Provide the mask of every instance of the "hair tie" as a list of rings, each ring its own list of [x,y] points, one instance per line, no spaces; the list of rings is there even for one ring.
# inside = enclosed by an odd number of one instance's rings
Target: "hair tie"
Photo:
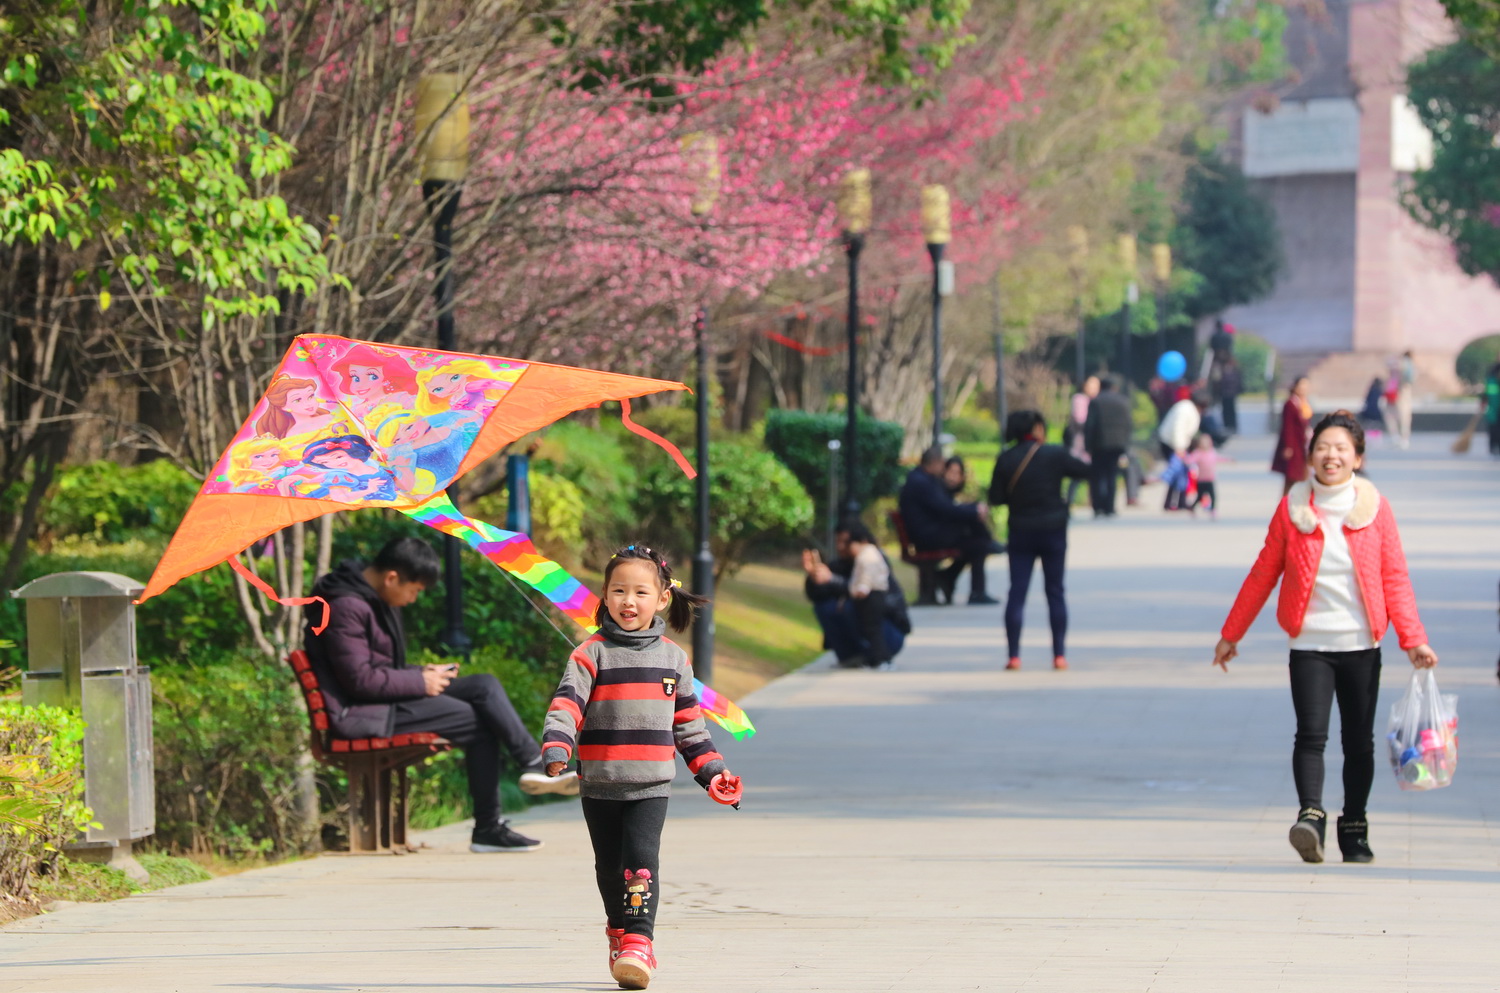
[[[675,588],[681,588],[682,584],[680,580],[674,578],[671,581],[671,585]]]

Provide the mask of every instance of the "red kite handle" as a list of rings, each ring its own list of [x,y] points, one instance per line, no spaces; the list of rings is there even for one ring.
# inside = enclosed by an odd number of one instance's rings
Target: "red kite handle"
[[[238,560],[237,556],[232,555],[226,560],[232,569],[269,598],[285,606],[296,606],[321,603],[323,607],[321,622],[312,628],[313,634],[319,635],[328,627],[330,616],[329,604],[321,597],[280,597],[272,587]]]

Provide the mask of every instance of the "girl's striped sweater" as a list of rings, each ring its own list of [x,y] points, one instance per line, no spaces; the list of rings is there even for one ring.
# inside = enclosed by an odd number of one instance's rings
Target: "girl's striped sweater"
[[[548,711],[543,734],[543,761],[549,763],[578,757],[581,795],[595,799],[630,800],[668,796],[675,771],[675,752],[681,752],[696,780],[703,786],[726,767],[707,730],[693,686],[692,668],[685,651],[665,636],[664,618],[657,616],[650,627],[641,631],[625,631],[606,615],[599,633],[575,648]]]

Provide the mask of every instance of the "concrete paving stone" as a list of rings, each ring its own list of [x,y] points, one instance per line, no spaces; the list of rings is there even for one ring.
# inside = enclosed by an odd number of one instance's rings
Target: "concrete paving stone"
[[[1070,537],[1071,671],[1052,672],[1040,582],[1031,590],[1021,673],[1005,672],[1000,608],[925,608],[913,611],[917,630],[891,672],[843,671],[819,662],[742,700],[761,732],[749,742],[720,742],[748,791],[743,811],[717,807],[683,776],[664,838],[657,989],[723,991],[1225,991],[1495,990],[1499,986],[1496,808],[1500,775],[1500,692],[1495,683],[1500,467],[1485,455],[1450,456],[1446,438],[1419,436],[1410,452],[1372,451],[1369,472],[1395,506],[1445,691],[1460,693],[1461,756],[1454,786],[1427,794],[1400,793],[1381,753],[1370,811],[1375,864],[1303,864],[1285,841],[1296,806],[1289,761],[1293,724],[1285,673],[1285,641],[1268,606],[1226,676],[1208,665],[1218,625],[1259,546],[1279,489],[1265,438],[1235,439],[1220,485],[1225,509],[1218,522],[1160,513],[1158,487],[1114,521],[1078,521]],[[534,855],[471,856],[464,824],[428,833],[429,851],[405,858],[318,858],[100,905],[76,906],[0,929],[0,993],[71,991],[370,991],[610,990],[585,830],[571,801],[528,811],[518,825],[548,842]],[[1388,636],[1381,714],[1403,691],[1410,667]],[[1331,749],[1327,803],[1336,812],[1340,797],[1337,750]],[[991,588],[1005,592],[1004,557],[991,560]]]

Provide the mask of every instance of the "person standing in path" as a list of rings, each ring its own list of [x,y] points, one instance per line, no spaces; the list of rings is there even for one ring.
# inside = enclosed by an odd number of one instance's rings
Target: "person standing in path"
[[[994,539],[987,526],[988,508],[982,503],[957,503],[944,482],[946,460],[941,446],[932,446],[923,452],[920,464],[909,473],[898,498],[898,506],[909,537],[919,551],[957,549],[960,553],[953,564],[938,573],[938,584],[950,604],[958,577],[966,566],[971,570],[969,605],[992,605],[999,602],[987,595],[984,559],[995,550]]]
[[[1230,435],[1238,435],[1237,399],[1244,389],[1242,371],[1237,359],[1231,354],[1224,358],[1219,365],[1216,391],[1221,407],[1223,428]]]
[[[1308,452],[1314,479],[1296,483],[1275,510],[1263,548],[1235,600],[1214,653],[1214,664],[1227,671],[1238,645],[1279,580],[1278,622],[1290,637],[1290,683],[1297,724],[1292,768],[1299,797],[1299,813],[1288,837],[1305,862],[1323,861],[1326,820],[1323,804],[1324,756],[1332,704],[1337,699],[1342,731],[1344,804],[1336,835],[1345,862],[1372,861],[1366,808],[1375,768],[1373,733],[1381,667],[1380,641],[1392,623],[1413,666],[1421,669],[1438,664],[1420,620],[1393,511],[1371,482],[1354,476],[1364,463],[1364,432],[1358,420],[1343,410],[1324,417],[1314,430]]]
[[[1130,399],[1119,391],[1116,377],[1108,376],[1101,381],[1099,393],[1090,404],[1083,432],[1086,447],[1093,470],[1091,488],[1094,516],[1107,517],[1116,515],[1116,493],[1121,461],[1129,447],[1133,436],[1133,411]]]
[[[661,898],[659,850],[675,767],[675,754],[680,752],[700,786],[710,790],[716,781],[738,783],[730,774],[707,729],[694,686],[693,670],[685,652],[665,636],[666,628],[686,630],[703,598],[680,588],[664,558],[645,545],[635,544],[617,550],[606,566],[595,634],[573,650],[548,711],[543,738],[548,774],[560,775],[571,758],[579,759],[583,811],[595,856],[596,884],[604,905],[611,977],[624,989],[646,989],[657,966],[653,945],[654,923]]]
[[[1290,491],[1293,485],[1306,479],[1308,474],[1308,462],[1302,457],[1308,443],[1312,411],[1307,399],[1310,385],[1307,376],[1299,376],[1293,382],[1282,411],[1281,426],[1276,449],[1271,465],[1271,470],[1284,476],[1284,496]]]
[[[1500,455],[1500,362],[1496,362],[1489,370],[1481,399],[1482,409],[1488,433],[1489,451],[1491,455]]]
[[[1009,506],[1008,557],[1011,583],[1005,611],[1009,671],[1021,668],[1020,645],[1025,603],[1036,560],[1041,559],[1051,629],[1054,669],[1067,669],[1065,645],[1068,619],[1064,585],[1069,509],[1061,494],[1062,480],[1086,478],[1092,468],[1059,445],[1046,444],[1046,423],[1039,411],[1021,410],[1008,415],[1005,436],[1010,445],[997,460],[989,491],[989,503]]]
[[[1394,375],[1396,382],[1395,409],[1400,448],[1409,448],[1411,434],[1416,374],[1413,353],[1408,349],[1394,364]]]
[[[1099,394],[1102,384],[1100,376],[1090,375],[1084,381],[1077,392],[1071,397],[1068,420],[1064,427],[1063,442],[1074,456],[1084,462],[1090,462],[1091,458],[1086,445],[1085,427],[1093,401]],[[1074,505],[1079,487],[1085,483],[1089,483],[1091,507],[1096,503],[1092,490],[1092,476],[1087,480],[1071,480],[1068,486],[1066,500],[1070,508]]]
[[[458,676],[456,665],[408,666],[401,611],[438,580],[441,559],[428,543],[409,537],[389,541],[367,566],[349,560],[317,580],[310,592],[328,602],[328,626],[320,635],[312,632],[322,613],[317,604],[306,608],[305,649],[324,695],[334,734],[348,739],[383,738],[411,732],[434,732],[463,749],[474,820],[470,850],[477,853],[527,852],[540,848],[543,843],[515,832],[503,818],[499,790],[502,748],[522,770],[518,783],[524,792],[578,794],[575,774],[546,774],[541,767],[542,748],[525,726],[496,676],[486,673]]]

